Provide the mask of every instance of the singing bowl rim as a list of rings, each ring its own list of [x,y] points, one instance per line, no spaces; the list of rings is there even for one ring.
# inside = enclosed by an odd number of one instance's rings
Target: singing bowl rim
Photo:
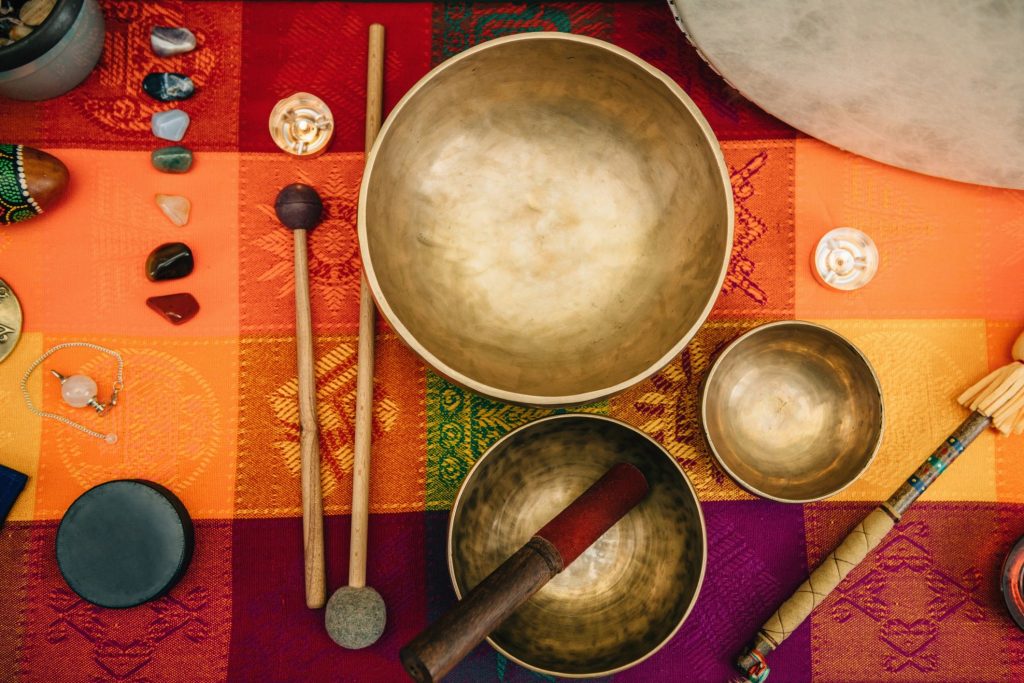
[[[704,324],[719,296],[728,270],[734,239],[734,208],[731,179],[720,144],[705,116],[683,89],[665,73],[634,54],[609,42],[576,34],[557,32],[530,32],[501,37],[481,43],[451,57],[429,71],[403,96],[388,115],[366,156],[357,207],[357,233],[365,283],[369,286],[378,310],[398,335],[426,364],[452,382],[482,395],[514,404],[546,408],[561,408],[577,406],[605,399],[639,383],[657,373],[682,351]],[[726,239],[721,268],[712,295],[688,331],[661,357],[635,375],[613,385],[575,394],[556,396],[533,395],[494,387],[466,375],[449,366],[423,346],[395,313],[382,291],[368,247],[367,210],[369,186],[379,151],[390,130],[405,107],[424,87],[442,72],[480,52],[508,43],[522,41],[562,41],[580,43],[604,50],[629,62],[661,82],[686,109],[701,132],[701,142],[712,154],[720,172],[726,210]]]
[[[568,673],[546,669],[528,663],[508,652],[489,636],[485,640],[495,650],[510,660],[525,668],[545,675],[576,679],[587,679],[611,675],[632,668],[656,654],[674,637],[690,615],[699,598],[706,574],[709,548],[706,521],[700,499],[691,480],[675,458],[658,442],[640,429],[621,420],[603,415],[587,413],[562,413],[538,418],[516,428],[501,437],[487,448],[468,471],[455,496],[449,515],[446,554],[450,580],[458,601],[463,598],[455,573],[453,543],[456,516],[455,512],[472,479],[487,458],[499,450],[500,446],[520,433],[544,423],[559,420],[580,418],[603,421],[623,427],[646,440],[673,465],[680,475],[694,501],[701,532],[701,564],[690,602],[671,631],[655,646],[643,655],[623,665],[603,671],[590,673]]]
[[[863,352],[848,339],[833,329],[819,324],[801,320],[780,320],[759,325],[749,330],[732,341],[718,355],[701,383],[700,392],[700,425],[704,440],[720,468],[728,474],[736,483],[749,492],[760,497],[778,502],[798,504],[816,502],[833,496],[847,488],[860,478],[874,460],[882,444],[886,422],[884,398],[880,381],[874,368]],[[867,370],[879,399],[878,422],[878,435],[867,458],[852,476],[838,487],[821,495],[807,498],[787,498],[773,495],[761,490],[735,473],[728,465],[716,447],[707,426],[708,418],[708,389],[714,376],[721,366],[725,358],[744,341],[771,329],[784,326],[803,327],[818,330],[849,348],[862,363]]]

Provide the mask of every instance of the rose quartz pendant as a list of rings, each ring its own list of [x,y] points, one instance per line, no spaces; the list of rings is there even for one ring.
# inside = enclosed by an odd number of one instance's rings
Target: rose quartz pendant
[[[60,381],[62,399],[70,406],[76,408],[91,406],[100,414],[107,408],[96,400],[98,389],[97,385],[93,379],[85,375],[78,374],[70,376],[65,376],[52,369],[50,373]]]
[[[96,383],[90,377],[83,375],[73,375],[66,378],[61,385],[61,392],[63,400],[72,407],[79,408],[87,406],[96,397],[98,390]]]

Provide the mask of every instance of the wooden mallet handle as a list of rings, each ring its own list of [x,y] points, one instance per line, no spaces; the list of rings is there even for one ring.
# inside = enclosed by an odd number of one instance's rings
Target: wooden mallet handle
[[[375,305],[364,273],[360,282],[360,299],[355,432],[349,567],[348,586],[360,588],[366,585],[367,542],[369,505],[369,484],[373,413],[373,384],[375,353]],[[366,107],[365,150],[368,154],[381,126],[384,47],[384,26],[372,23],[369,30]]]
[[[300,430],[300,449],[306,604],[311,609],[323,607],[326,601],[326,587],[318,425],[316,406],[316,381],[311,314],[307,244],[307,229],[294,229],[294,258],[296,313],[296,333]]]
[[[402,649],[400,655],[403,665],[414,680],[422,682],[438,681],[474,648],[551,579],[573,561],[619,520],[646,497],[648,490],[646,478],[634,465],[619,462],[474,588],[451,610]]]

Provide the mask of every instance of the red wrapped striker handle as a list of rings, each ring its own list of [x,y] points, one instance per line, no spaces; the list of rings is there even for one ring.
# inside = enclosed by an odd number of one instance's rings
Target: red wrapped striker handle
[[[648,482],[639,469],[632,464],[619,462],[560,513],[535,534],[553,545],[561,557],[563,568],[570,564],[620,519],[645,498],[649,490]]]

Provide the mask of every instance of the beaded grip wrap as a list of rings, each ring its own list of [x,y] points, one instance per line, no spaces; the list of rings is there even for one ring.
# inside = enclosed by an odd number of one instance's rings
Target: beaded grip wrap
[[[991,418],[978,412],[973,413],[944,441],[894,493],[888,500],[869,514],[796,590],[794,594],[767,620],[755,637],[754,642],[736,661],[737,668],[749,683],[761,683],[766,680],[770,671],[765,657],[783,642],[863,559],[874,549],[910,506],[934,481],[992,422]]]
[[[23,145],[0,143],[0,225],[8,224],[22,221],[42,213],[42,209],[28,190],[28,185],[24,169],[24,149]]]

